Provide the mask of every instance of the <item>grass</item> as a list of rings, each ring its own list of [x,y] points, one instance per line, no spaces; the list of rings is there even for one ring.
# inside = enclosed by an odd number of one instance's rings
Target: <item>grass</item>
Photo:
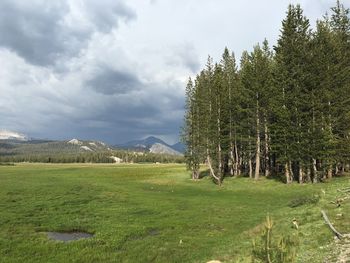
[[[324,223],[320,213],[320,208],[325,209],[340,232],[350,232],[350,206],[347,200],[339,208],[329,202],[339,195],[336,189],[350,186],[349,178],[339,178],[330,183],[314,185],[285,185],[279,182],[263,179],[255,183],[246,178],[227,179],[222,187],[215,186],[208,177],[197,182],[191,181],[183,165],[84,165],[80,164],[62,165],[23,164],[19,166],[0,166],[0,262],[204,262],[215,259],[225,262],[250,262],[251,241],[259,234],[267,213],[273,218],[275,223],[274,236],[290,234],[299,237],[298,262],[320,262],[331,250],[332,233]],[[45,231],[84,231],[95,234],[94,238],[67,243],[48,240]],[[292,221],[295,217],[301,227],[297,230],[292,228]]]

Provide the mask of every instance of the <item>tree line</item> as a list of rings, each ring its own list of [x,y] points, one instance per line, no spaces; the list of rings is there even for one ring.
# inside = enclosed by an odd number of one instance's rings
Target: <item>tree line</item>
[[[255,46],[252,52],[244,51],[238,64],[235,55],[225,48],[221,61],[214,64],[213,60],[210,56],[205,67],[194,79],[189,79],[186,89],[186,107],[185,120],[182,137],[187,146],[185,155],[187,166],[192,172],[192,179],[200,178],[200,165],[207,163],[210,175],[219,186],[225,177],[245,175],[257,179],[261,176],[280,176],[286,183],[299,182],[317,182],[342,173],[350,168],[350,27],[349,10],[338,0],[336,4],[322,19],[317,21],[315,29],[311,29],[310,22],[304,15],[300,5],[289,5],[286,16],[282,23],[281,33],[275,46],[270,48],[267,40]]]
[[[176,155],[159,154],[144,152],[136,152],[120,150],[112,150],[114,151],[100,152],[72,153],[61,152],[41,153],[0,153],[0,163],[16,163],[20,162],[43,163],[116,163],[111,157],[112,155],[121,159],[123,163],[184,163],[184,157]]]

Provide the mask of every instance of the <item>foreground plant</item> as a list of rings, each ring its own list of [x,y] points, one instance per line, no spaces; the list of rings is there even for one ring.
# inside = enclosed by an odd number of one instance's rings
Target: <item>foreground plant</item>
[[[259,239],[253,240],[252,259],[253,263],[265,262],[270,263],[292,263],[296,262],[296,250],[298,243],[296,239],[288,236],[287,237],[283,236],[277,239],[273,236],[272,232],[274,224],[272,219],[267,215],[266,221],[264,225],[264,229]]]

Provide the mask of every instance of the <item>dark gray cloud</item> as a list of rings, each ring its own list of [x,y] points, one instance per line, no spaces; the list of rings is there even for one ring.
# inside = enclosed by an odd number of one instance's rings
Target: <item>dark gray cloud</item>
[[[137,76],[129,72],[124,72],[119,70],[115,70],[110,68],[102,68],[98,74],[92,79],[86,82],[86,84],[97,92],[107,95],[119,94],[123,94],[128,93],[137,89],[141,88],[142,84],[139,80]]]
[[[122,19],[128,20],[136,18],[136,13],[124,3],[124,0],[98,0],[100,1],[92,0],[85,0],[84,4],[88,19],[94,23],[101,32],[107,33],[113,28],[119,25],[119,21]]]
[[[150,135],[177,140],[182,123],[184,110],[184,90],[188,76],[197,73],[205,64],[208,54],[219,61],[224,47],[228,46],[239,56],[244,49],[249,49],[266,37],[272,46],[277,39],[282,20],[289,3],[300,3],[305,9],[305,14],[313,21],[321,17],[336,0],[271,0],[268,5],[264,1],[252,0],[223,0],[217,1],[203,0],[199,9],[197,0],[151,0],[147,1],[133,0],[0,0],[0,128],[18,131],[37,138],[65,139],[74,138],[102,140],[113,144]]]
[[[107,1],[109,0],[95,1],[89,0],[83,1],[81,6],[77,6],[79,2],[61,0],[53,1],[36,0],[32,1],[10,0],[2,0],[0,3],[0,45],[12,50],[32,64],[45,66],[54,64],[59,58],[75,56],[79,55],[80,51],[86,46],[91,35],[96,31],[107,32],[118,26],[118,22],[122,19],[127,20],[131,19],[135,17],[135,13],[120,1]],[[84,16],[83,20],[78,16]]]

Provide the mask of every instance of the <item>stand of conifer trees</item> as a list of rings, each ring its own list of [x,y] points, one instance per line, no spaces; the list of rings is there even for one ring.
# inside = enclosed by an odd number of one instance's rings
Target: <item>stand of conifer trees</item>
[[[309,20],[303,15],[303,11],[299,5],[290,5],[282,25],[281,34],[275,47],[271,50],[266,40],[260,45],[255,46],[251,53],[243,52],[238,68],[234,55],[226,48],[220,62],[214,64],[210,56],[205,68],[193,79],[189,79],[186,89],[186,109],[183,139],[187,146],[185,157],[193,179],[200,178],[200,165],[205,163],[209,169],[210,175],[217,184],[221,184],[225,176],[236,176],[245,175],[258,180],[260,175],[271,176],[281,176],[286,183],[297,182],[318,182],[349,170],[350,158],[350,29],[349,11],[338,0],[336,6],[331,9],[331,13],[317,22],[315,30],[311,30]]]

